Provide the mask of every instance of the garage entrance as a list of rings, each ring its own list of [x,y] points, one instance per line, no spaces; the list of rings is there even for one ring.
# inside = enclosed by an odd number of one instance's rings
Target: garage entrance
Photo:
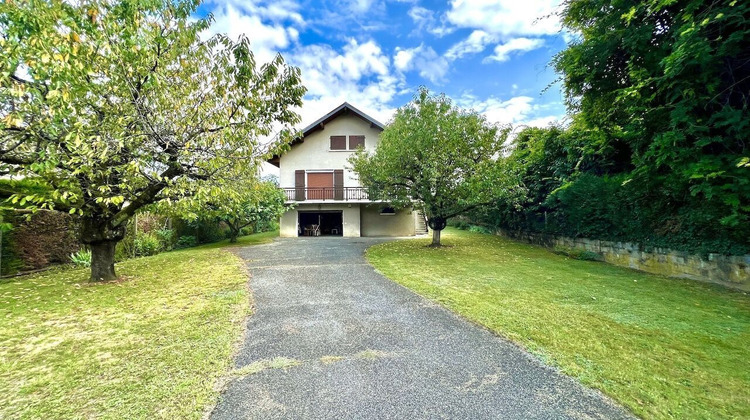
[[[298,211],[298,236],[343,236],[343,211]]]

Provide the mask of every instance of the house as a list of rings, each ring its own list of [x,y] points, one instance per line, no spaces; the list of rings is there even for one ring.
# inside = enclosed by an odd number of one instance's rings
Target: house
[[[286,194],[287,203],[295,204],[294,208],[283,214],[280,220],[280,235],[284,237],[307,236],[410,236],[427,233],[424,216],[419,212],[408,209],[394,209],[385,202],[370,200],[366,190],[360,184],[356,174],[349,167],[348,160],[359,146],[373,152],[378,145],[380,133],[385,129],[382,124],[348,103],[344,103],[302,130],[300,136],[293,141],[289,150],[279,156],[275,156],[268,162],[280,168],[279,184]]]

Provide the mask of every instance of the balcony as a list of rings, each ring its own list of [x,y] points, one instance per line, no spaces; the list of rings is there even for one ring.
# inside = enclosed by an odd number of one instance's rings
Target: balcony
[[[362,187],[293,187],[291,188],[282,188],[286,196],[286,201],[369,201],[366,189]]]

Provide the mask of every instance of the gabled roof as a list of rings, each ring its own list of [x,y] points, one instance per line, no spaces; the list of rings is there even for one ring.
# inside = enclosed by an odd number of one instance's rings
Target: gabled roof
[[[301,143],[303,143],[305,138],[317,130],[322,130],[327,123],[342,115],[354,115],[370,123],[371,127],[376,128],[382,131],[385,128],[383,124],[366,114],[347,102],[345,102],[340,105],[303,129],[298,137],[297,137],[291,142],[291,146]],[[279,155],[276,155],[267,161],[275,166],[279,167]]]

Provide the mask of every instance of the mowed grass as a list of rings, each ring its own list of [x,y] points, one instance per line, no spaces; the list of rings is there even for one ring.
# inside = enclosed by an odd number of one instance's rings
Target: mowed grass
[[[613,397],[638,415],[647,418],[750,418],[750,298],[745,294],[694,281],[665,278],[596,262],[581,261],[554,254],[542,248],[515,242],[496,236],[446,229],[443,242],[450,247],[436,249],[425,247],[429,240],[408,240],[381,244],[368,249],[367,258],[384,275],[428,298],[524,346],[546,362]]]
[[[236,243],[230,243],[228,239],[200,246],[197,248],[204,249],[208,249],[223,248],[241,246],[245,246],[261,244],[270,242],[275,238],[279,236],[279,230],[259,233],[239,237]]]
[[[64,269],[0,282],[0,418],[106,418],[110,419],[199,418],[218,396],[217,380],[228,373],[235,348],[250,310],[246,273],[242,261],[219,244],[161,254],[119,263],[116,268],[124,280],[115,283],[93,284],[87,282],[88,271],[83,269]],[[242,244],[267,242],[274,232],[242,237]]]

